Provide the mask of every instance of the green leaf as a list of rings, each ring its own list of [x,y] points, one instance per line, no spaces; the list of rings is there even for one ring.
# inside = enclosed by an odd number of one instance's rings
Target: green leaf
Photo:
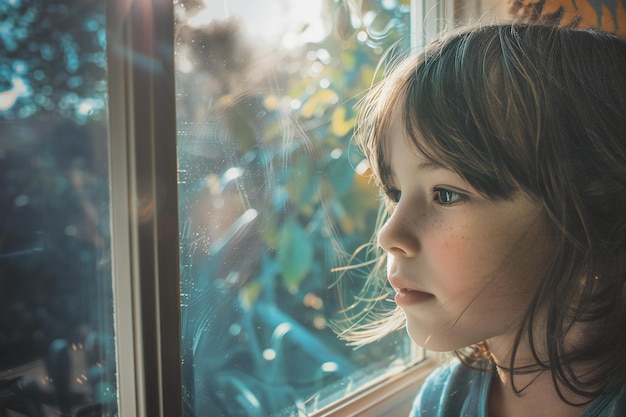
[[[278,261],[281,269],[280,273],[284,284],[290,292],[296,292],[312,266],[314,257],[314,247],[310,237],[302,226],[295,221],[289,220],[283,224],[279,232],[278,255]]]
[[[294,156],[291,166],[288,167],[288,177],[286,185],[286,192],[287,190],[289,200],[296,205],[300,206],[310,202],[314,190],[314,181],[311,170],[311,163],[305,154],[299,153]]]
[[[354,170],[348,158],[343,156],[338,159],[331,161],[328,171],[328,176],[338,194],[341,195],[346,194],[352,187],[354,180]]]

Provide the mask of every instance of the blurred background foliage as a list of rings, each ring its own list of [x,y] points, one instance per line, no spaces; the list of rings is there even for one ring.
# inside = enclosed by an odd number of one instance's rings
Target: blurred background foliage
[[[116,413],[115,353],[110,256],[110,239],[107,110],[107,78],[105,4],[98,0],[0,0],[0,415],[43,415],[45,408],[67,416],[71,410],[92,409],[95,403],[102,415]],[[78,385],[77,376],[84,377]]]
[[[335,284],[338,276],[332,269],[347,265],[348,257],[371,238],[378,210],[378,192],[368,181],[362,158],[351,142],[356,104],[371,85],[384,52],[393,46],[400,51],[409,48],[409,0],[365,0],[359,2],[320,0],[319,17],[313,15],[270,41],[254,34],[234,2],[229,4],[231,16],[217,20],[213,2],[177,1],[176,43],[179,181],[183,323],[183,349],[188,413],[202,416],[207,409],[214,415],[274,415],[278,410],[301,403],[323,387],[354,374],[358,369],[383,369],[407,353],[404,334],[358,351],[346,346],[329,327],[330,320],[340,317],[342,306]],[[267,1],[256,4],[270,8],[274,3],[298,8],[297,3]],[[347,287],[357,294],[363,283],[358,276]],[[264,21],[265,26],[285,25],[285,21]]]
[[[0,109],[3,120],[19,120],[34,116],[41,117],[51,113],[82,124],[103,121],[106,115],[106,42],[105,19],[102,5],[92,0],[40,1],[13,0],[0,2],[0,87]]]

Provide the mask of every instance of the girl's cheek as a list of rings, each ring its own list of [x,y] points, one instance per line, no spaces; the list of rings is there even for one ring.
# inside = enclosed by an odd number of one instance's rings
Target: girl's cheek
[[[440,224],[439,226],[432,229],[428,234],[431,247],[436,253],[439,256],[445,256],[453,254],[457,254],[457,255],[467,249],[466,247],[468,240],[466,236],[467,232],[462,227],[444,226]]]
[[[463,242],[460,242],[453,239],[447,239],[441,242],[437,246],[433,245],[433,255],[443,272],[455,275],[466,269],[467,265],[467,248],[464,247]]]
[[[432,258],[441,274],[441,279],[450,284],[451,287],[460,288],[465,284],[477,279],[480,274],[480,269],[490,261],[485,255],[485,251],[479,242],[465,238],[463,235],[456,233],[451,233],[437,242],[432,242],[431,250]]]

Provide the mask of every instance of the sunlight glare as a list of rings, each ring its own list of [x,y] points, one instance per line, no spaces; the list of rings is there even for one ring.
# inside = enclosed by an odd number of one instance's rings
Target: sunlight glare
[[[256,41],[273,43],[280,42],[281,46],[287,49],[292,49],[304,44],[321,41],[330,29],[325,26],[322,16],[323,1],[319,0],[302,2],[298,0],[267,0],[251,2],[247,0],[204,0],[205,7],[188,19],[187,24],[191,27],[200,27],[208,25],[212,21],[234,20],[241,22],[246,32],[246,36]],[[236,14],[231,11],[237,10]]]

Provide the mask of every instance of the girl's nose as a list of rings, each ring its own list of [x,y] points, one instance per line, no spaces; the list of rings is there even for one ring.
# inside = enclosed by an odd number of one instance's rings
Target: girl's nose
[[[411,221],[403,217],[400,212],[396,211],[391,216],[384,224],[379,231],[377,236],[378,244],[387,252],[393,255],[398,256],[411,257],[416,256],[420,249],[420,242],[416,233],[416,224],[411,224]]]

